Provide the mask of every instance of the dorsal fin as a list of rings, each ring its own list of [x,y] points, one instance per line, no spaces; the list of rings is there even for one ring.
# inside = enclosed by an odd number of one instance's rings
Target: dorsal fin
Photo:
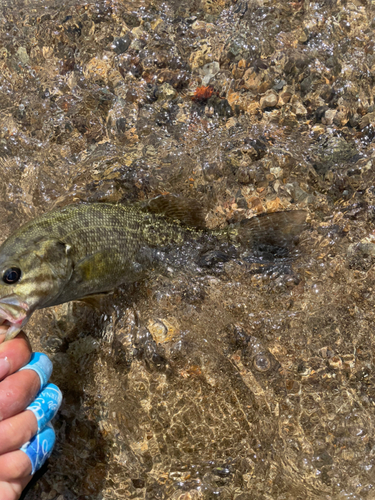
[[[177,221],[185,225],[196,228],[201,229],[205,228],[205,215],[201,205],[195,200],[185,198],[170,194],[157,196],[140,204],[141,210],[151,212],[149,213],[164,215],[168,220]]]

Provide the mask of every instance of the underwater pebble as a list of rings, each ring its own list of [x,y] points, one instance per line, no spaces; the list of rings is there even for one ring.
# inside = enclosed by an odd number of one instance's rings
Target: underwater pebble
[[[269,90],[260,100],[260,105],[262,109],[264,109],[268,107],[274,107],[277,105],[278,101],[278,95],[275,91],[271,90]]]
[[[179,334],[179,329],[175,326],[169,321],[164,319],[156,320],[150,320],[147,325],[148,329],[152,336],[155,341],[160,344],[172,341],[175,336]]]
[[[219,72],[220,68],[219,62],[215,61],[214,61],[207,64],[200,68],[199,68],[198,72],[202,77],[202,85],[208,85],[211,79]]]

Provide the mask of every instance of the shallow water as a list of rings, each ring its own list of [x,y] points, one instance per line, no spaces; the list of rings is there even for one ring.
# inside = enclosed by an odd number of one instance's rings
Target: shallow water
[[[193,270],[150,279],[117,292],[102,314],[77,302],[35,313],[27,329],[35,349],[49,353],[54,362],[53,381],[63,389],[64,402],[56,422],[57,445],[48,465],[26,494],[26,500],[141,499],[369,499],[374,497],[375,403],[373,346],[374,302],[375,217],[374,88],[375,62],[373,33],[375,16],[374,4],[367,0],[298,2],[205,0],[173,2],[125,2],[31,1],[3,2],[0,11],[0,148],[2,179],[0,187],[0,227],[4,238],[26,220],[53,207],[80,200],[133,201],[169,192],[200,200],[207,208],[207,224],[212,228],[266,211],[302,208],[308,211],[309,226],[301,236],[300,255],[291,266],[267,268],[228,262],[219,273],[202,276]],[[212,95],[193,99],[197,87],[212,85]]]

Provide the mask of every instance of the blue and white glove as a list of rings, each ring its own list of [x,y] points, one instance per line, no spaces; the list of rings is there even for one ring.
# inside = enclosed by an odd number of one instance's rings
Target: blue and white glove
[[[48,382],[52,372],[52,363],[46,355],[42,353],[33,353],[29,363],[19,370],[31,369],[39,375],[41,382],[41,389],[36,398],[26,409],[32,411],[37,419],[38,431],[36,435],[28,442],[23,445],[20,449],[28,455],[32,465],[32,475],[39,470],[51,454],[55,443],[55,432],[50,422],[57,413],[62,401],[62,396],[61,392],[57,386]]]

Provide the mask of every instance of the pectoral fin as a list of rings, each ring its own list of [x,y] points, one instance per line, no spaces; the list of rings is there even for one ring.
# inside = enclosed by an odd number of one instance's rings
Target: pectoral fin
[[[79,299],[78,300],[96,309],[102,309],[103,301],[103,299],[107,297],[112,293],[114,292],[111,291],[109,292],[105,292],[97,294],[89,295]]]

